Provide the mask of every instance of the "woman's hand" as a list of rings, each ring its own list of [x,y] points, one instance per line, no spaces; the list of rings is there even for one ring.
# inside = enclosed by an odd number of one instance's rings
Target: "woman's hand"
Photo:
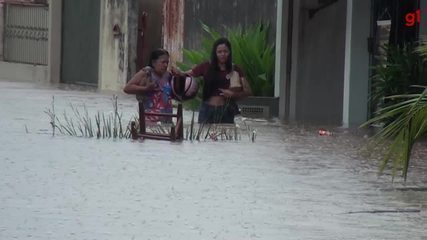
[[[145,87],[145,91],[160,91],[160,89],[158,85],[154,82],[148,82],[146,86],[143,87]]]
[[[178,68],[174,66],[171,66],[171,73],[176,76],[184,76],[185,74]]]
[[[184,71],[184,72],[180,70],[180,69],[175,66],[171,66],[171,73],[176,76],[181,76],[183,77],[189,75],[189,76],[193,76],[193,73],[191,69],[187,71]]]
[[[218,89],[221,91],[220,95],[225,97],[226,98],[232,98],[234,96],[234,92],[228,89],[220,89],[222,88]]]

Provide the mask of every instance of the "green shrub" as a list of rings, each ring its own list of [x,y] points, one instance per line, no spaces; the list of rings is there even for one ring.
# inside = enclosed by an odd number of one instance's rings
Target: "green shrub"
[[[242,68],[255,96],[273,96],[274,92],[274,67],[275,63],[274,44],[269,44],[268,39],[268,35],[270,27],[269,24],[259,23],[245,30],[240,27],[231,28],[225,27],[225,35],[231,42],[233,54],[233,62]],[[223,36],[219,32],[202,23],[202,28],[205,34],[201,40],[202,49],[194,50],[184,49],[183,52],[185,62],[178,63],[179,68],[186,70],[189,69],[195,65],[209,60],[211,51],[214,41]],[[201,93],[199,93],[199,98],[186,102],[186,107],[195,110],[200,102]],[[203,82],[198,79],[201,92]]]

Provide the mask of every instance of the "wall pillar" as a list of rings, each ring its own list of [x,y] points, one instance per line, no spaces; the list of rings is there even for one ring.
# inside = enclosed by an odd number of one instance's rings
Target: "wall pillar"
[[[371,0],[347,0],[346,38],[345,57],[343,105],[343,127],[355,127],[366,121],[368,116],[368,104],[369,82],[369,55],[367,43],[367,40],[370,34],[370,28]]]
[[[287,107],[288,101],[286,81],[288,81],[287,67],[288,63],[288,40],[289,6],[289,2],[294,0],[277,0],[277,12],[276,35],[276,49],[275,72],[274,96],[279,98],[279,119],[283,121],[287,120]]]
[[[62,40],[62,0],[49,0],[49,24],[48,57],[48,77],[47,81],[50,83],[59,83],[61,78],[61,60],[62,44],[61,46]]]
[[[0,61],[3,61],[4,59],[3,52],[3,48],[4,30],[4,9],[2,1],[0,1]]]

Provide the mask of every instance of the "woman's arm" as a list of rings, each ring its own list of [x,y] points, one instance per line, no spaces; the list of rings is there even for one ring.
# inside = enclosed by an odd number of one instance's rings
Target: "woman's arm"
[[[231,98],[235,100],[240,100],[252,95],[252,91],[250,86],[248,82],[245,77],[241,77],[240,79],[242,84],[242,91],[236,92],[229,89],[219,89],[224,97],[229,98]]]
[[[174,66],[171,69],[172,74],[181,76],[185,76],[200,77],[204,75],[207,71],[209,67],[209,62],[205,62],[195,66],[191,69],[186,71],[183,71],[178,68]]]
[[[235,91],[232,97],[232,98],[236,100],[240,100],[252,95],[252,91],[248,81],[247,80],[243,71],[243,70],[239,68],[241,67],[235,66],[235,71],[237,71],[242,88],[242,91],[236,92]]]
[[[241,77],[242,89],[243,87],[242,91],[238,92],[235,92],[232,97],[232,98],[236,100],[240,100],[245,98],[249,96],[252,96],[252,91],[250,86],[248,82],[245,77]]]
[[[183,71],[176,67],[172,67],[171,69],[171,73],[174,75],[179,76],[185,76],[189,75],[190,76],[194,76],[194,74],[192,70],[192,69],[185,71]]]
[[[143,70],[142,70],[137,73],[134,76],[126,85],[123,90],[125,93],[130,94],[142,94],[148,91],[151,91],[156,89],[156,87],[157,87],[155,83],[147,83],[147,85],[143,86],[140,85],[141,80],[142,80],[147,77],[147,72]]]

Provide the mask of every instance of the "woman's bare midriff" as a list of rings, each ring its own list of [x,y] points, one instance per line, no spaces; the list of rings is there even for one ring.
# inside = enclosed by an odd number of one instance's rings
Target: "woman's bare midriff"
[[[226,100],[225,99],[223,96],[212,96],[208,99],[207,103],[212,106],[221,106],[225,105]]]

